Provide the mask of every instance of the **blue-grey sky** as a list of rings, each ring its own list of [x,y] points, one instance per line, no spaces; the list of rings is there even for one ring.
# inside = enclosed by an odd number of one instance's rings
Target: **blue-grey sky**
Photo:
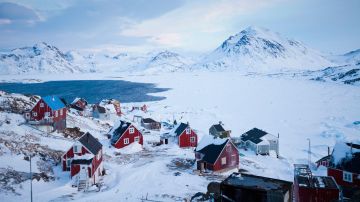
[[[53,44],[65,50],[76,49],[119,51],[138,51],[167,48],[187,52],[200,52],[213,50],[227,38],[239,32],[249,26],[258,26],[268,28],[290,38],[299,40],[311,47],[324,52],[338,54],[360,48],[360,0],[195,0],[54,0],[0,0],[0,49],[4,50],[29,45],[43,41]]]

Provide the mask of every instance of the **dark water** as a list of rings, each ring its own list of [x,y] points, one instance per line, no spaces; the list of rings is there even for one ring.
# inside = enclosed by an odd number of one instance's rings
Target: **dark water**
[[[0,83],[0,90],[12,93],[30,94],[43,96],[50,95],[55,95],[65,99],[67,102],[71,102],[75,97],[83,97],[90,103],[96,103],[106,98],[112,98],[117,99],[124,103],[129,102],[133,102],[156,101],[165,99],[165,97],[146,95],[150,93],[162,92],[168,90],[167,88],[157,88],[154,84],[130,82],[119,80],[81,80],[77,81],[53,81],[41,83],[33,83],[29,84],[19,83]]]

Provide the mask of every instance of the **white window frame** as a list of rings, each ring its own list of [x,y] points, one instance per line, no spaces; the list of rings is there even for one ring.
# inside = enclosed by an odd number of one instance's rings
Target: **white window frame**
[[[45,117],[50,117],[50,112],[45,112],[44,116],[45,114]]]
[[[44,107],[44,103],[40,103],[40,107],[43,108]]]
[[[71,164],[71,159],[67,158],[69,159],[66,159],[66,167],[69,168]]]
[[[55,111],[55,117],[58,117],[58,111]]]
[[[32,115],[35,117],[37,117],[37,112],[33,112]]]
[[[77,145],[74,145],[73,148],[74,153],[81,153],[81,147]],[[80,150],[80,151],[79,152],[79,150]]]
[[[63,114],[63,109],[60,109],[60,116],[64,115]]]
[[[221,160],[221,165],[226,165],[226,157],[222,157]]]
[[[134,139],[135,142],[140,142],[140,137],[138,136],[137,135]]]
[[[196,138],[194,137],[190,137],[190,141],[191,143],[195,143],[196,142]]]
[[[101,155],[101,151],[99,151],[96,157],[97,160],[100,160]]]
[[[134,127],[130,127],[129,130],[130,135],[131,134],[135,133],[135,131]]]
[[[191,134],[191,130],[188,126],[188,128],[186,128],[186,134]]]
[[[344,181],[352,183],[353,181],[353,176],[351,172],[349,172],[343,171],[343,181]]]
[[[125,138],[124,141],[125,146],[126,145],[130,143],[129,138]]]

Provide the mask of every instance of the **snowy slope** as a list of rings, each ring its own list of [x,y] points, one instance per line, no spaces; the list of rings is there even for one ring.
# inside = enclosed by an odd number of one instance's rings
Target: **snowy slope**
[[[248,27],[248,28],[233,36],[231,36],[226,40],[214,51],[205,57],[199,67],[204,67],[208,69],[217,70],[237,70],[255,72],[273,72],[283,70],[315,70],[335,65],[318,52],[310,48],[298,41],[289,39],[282,36],[267,29],[255,27]]]
[[[86,71],[81,67],[73,64],[66,54],[65,54],[56,47],[43,42],[35,45],[31,47],[26,47],[15,49],[7,53],[0,53],[0,74],[14,74],[37,73],[78,73]]]

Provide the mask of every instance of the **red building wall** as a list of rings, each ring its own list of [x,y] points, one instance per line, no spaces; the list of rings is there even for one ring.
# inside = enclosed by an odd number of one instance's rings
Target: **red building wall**
[[[74,157],[73,146],[63,155],[62,163],[63,167],[63,171],[66,171],[66,161],[68,158],[72,158]],[[76,154],[80,156],[85,154],[87,153],[90,153],[86,148],[82,146],[81,151],[81,153],[78,153]]]
[[[197,135],[191,128],[190,131],[191,129],[191,134],[186,134],[186,130],[184,130],[182,134],[177,138],[179,138],[178,143],[179,141],[179,147],[183,148],[184,147],[196,147],[197,145],[198,140]],[[195,137],[195,142],[192,143],[190,140],[191,137]]]
[[[115,144],[113,145],[114,147],[119,149],[129,145],[135,141],[135,137],[139,137],[139,144],[143,145],[143,137],[141,133],[139,132],[137,128],[132,125],[130,125],[128,129],[124,132]],[[134,129],[134,133],[132,134],[131,135],[129,131],[130,127],[133,127]],[[125,138],[129,138],[129,144],[124,144],[124,139],[127,139]]]
[[[302,187],[300,186],[296,183],[294,183],[294,191],[295,201],[298,202],[322,202],[337,201],[339,198],[339,190],[334,189],[316,188]]]
[[[351,186],[356,186],[360,187],[360,179],[358,177],[360,176],[357,174],[353,173],[352,178],[353,178],[353,182],[352,183],[344,181],[343,180],[343,171],[338,169],[332,168],[328,168],[327,171],[327,175],[330,176],[334,177],[334,178],[338,185],[342,186],[353,187]]]
[[[213,166],[213,170],[216,171],[224,169],[228,169],[237,168],[239,165],[239,154],[237,148],[229,141],[221,153],[217,160],[214,164]],[[221,159],[225,157],[226,157],[226,164],[222,165],[221,160]]]

